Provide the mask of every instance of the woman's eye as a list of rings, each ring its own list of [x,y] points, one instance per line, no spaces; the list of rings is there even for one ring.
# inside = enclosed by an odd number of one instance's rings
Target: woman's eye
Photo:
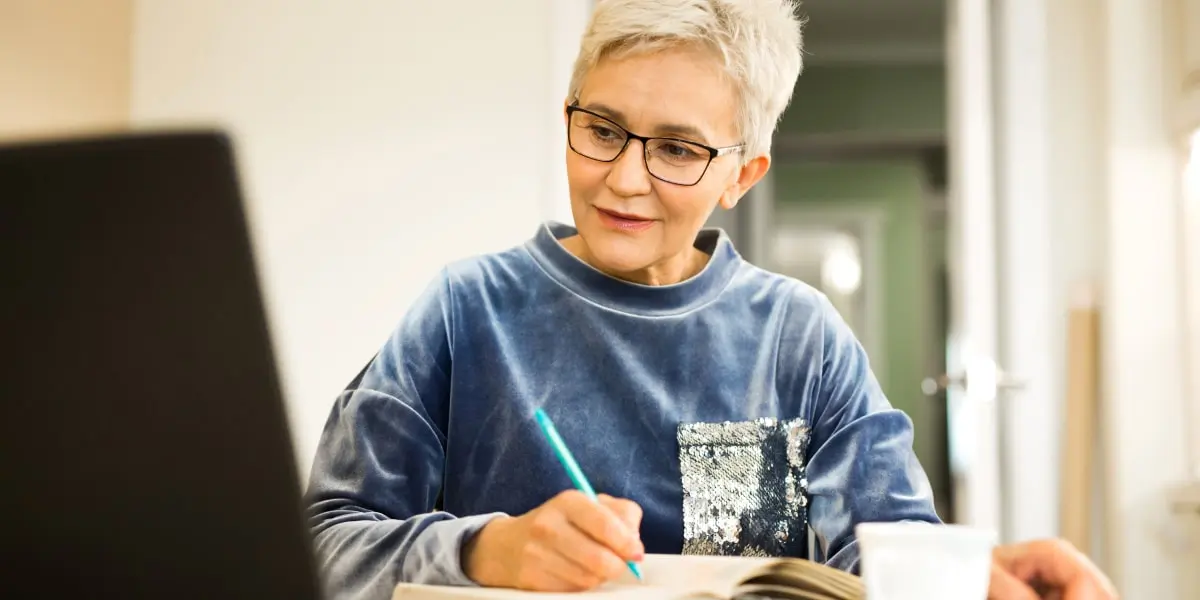
[[[661,146],[661,150],[669,157],[675,159],[692,159],[700,155],[688,146],[681,144],[667,142]]]
[[[620,133],[608,127],[601,125],[592,125],[591,130],[593,134],[597,139],[607,141],[616,140],[621,137]]]

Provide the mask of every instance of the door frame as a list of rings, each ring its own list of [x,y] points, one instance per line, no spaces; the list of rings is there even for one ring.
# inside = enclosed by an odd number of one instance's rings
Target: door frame
[[[1192,477],[1200,482],[1200,113],[1195,117],[1196,128],[1184,140],[1184,180],[1181,209],[1180,232],[1182,259],[1182,284],[1184,288],[1184,305],[1187,332],[1185,341],[1188,365],[1185,370],[1186,384],[1191,399],[1190,412],[1190,460],[1189,469]],[[1200,85],[1197,93],[1200,97]]]
[[[1049,10],[1043,0],[1006,0],[994,3],[991,13],[994,41],[996,152],[996,185],[998,362],[1020,386],[999,395],[1002,504],[1001,535],[1007,541],[1059,536],[1061,428],[1066,387],[1067,343],[1065,312],[1066,299],[1080,293],[1075,286],[1091,289],[1090,282],[1065,281],[1059,265],[1068,259],[1056,251],[1054,220],[1057,199],[1053,192],[1053,125]]]
[[[988,530],[1004,538],[1003,459],[1000,419],[993,368],[999,353],[999,307],[996,210],[997,206],[995,99],[994,95],[995,63],[993,3],[989,0],[951,0],[947,7],[947,101],[948,113],[947,262],[949,282],[950,319],[946,361],[949,380],[946,390],[954,512],[958,522]],[[952,384],[954,379],[972,383],[964,386]]]

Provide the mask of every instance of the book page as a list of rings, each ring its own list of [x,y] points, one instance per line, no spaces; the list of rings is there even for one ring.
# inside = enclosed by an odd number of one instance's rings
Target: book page
[[[402,584],[396,588],[392,600],[515,600],[533,598],[541,600],[567,600],[581,598],[592,600],[679,600],[698,598],[728,599],[744,577],[770,563],[772,559],[736,557],[656,555],[648,555],[641,565],[644,580],[640,583],[630,574],[597,589],[579,593],[535,593],[508,589],[426,586]]]
[[[786,559],[770,565],[756,573],[751,574],[750,578],[739,587],[736,595],[757,593],[764,596],[785,598],[860,599],[865,597],[865,590],[862,580],[854,575],[804,560],[796,559]],[[786,594],[780,590],[790,590]]]

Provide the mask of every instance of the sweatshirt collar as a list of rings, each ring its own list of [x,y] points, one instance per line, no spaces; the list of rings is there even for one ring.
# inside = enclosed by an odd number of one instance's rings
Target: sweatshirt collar
[[[711,257],[700,273],[679,283],[663,286],[651,286],[621,280],[596,269],[569,252],[559,241],[578,234],[574,227],[553,221],[542,224],[526,247],[535,260],[553,279],[579,296],[610,309],[641,316],[669,316],[685,313],[710,303],[725,289],[739,268],[742,260],[726,233],[720,229],[703,229],[698,234],[694,246]]]

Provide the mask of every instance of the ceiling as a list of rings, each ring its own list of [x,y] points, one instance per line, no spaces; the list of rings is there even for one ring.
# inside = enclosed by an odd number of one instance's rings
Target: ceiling
[[[805,29],[806,63],[811,64],[836,63],[921,63],[940,62],[944,53],[945,8],[946,0],[802,0],[800,10],[808,19]]]

